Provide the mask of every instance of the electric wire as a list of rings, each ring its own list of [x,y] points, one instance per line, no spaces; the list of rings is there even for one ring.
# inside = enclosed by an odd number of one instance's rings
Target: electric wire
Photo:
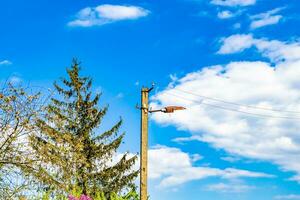
[[[280,119],[293,120],[300,120],[300,118],[298,117],[280,116],[276,116],[272,115],[262,114],[250,112],[238,110],[239,109],[229,108],[227,107],[214,104],[207,103],[202,100],[195,100],[189,99],[185,97],[179,95],[166,92],[165,94],[171,96],[175,97],[192,102],[198,103],[200,106],[200,104],[215,108],[229,111],[236,112],[244,114],[254,116],[252,117],[270,118]]]
[[[284,110],[274,109],[261,107],[249,105],[237,103],[224,100],[216,98],[210,97],[209,97],[202,95],[187,91],[179,89],[175,89],[175,87],[173,90],[182,92],[188,94],[200,97],[206,99],[213,100],[211,101],[221,102],[226,104],[230,104],[232,105],[246,107],[259,110],[264,110],[276,112],[289,113],[300,114],[300,112],[296,111]]]

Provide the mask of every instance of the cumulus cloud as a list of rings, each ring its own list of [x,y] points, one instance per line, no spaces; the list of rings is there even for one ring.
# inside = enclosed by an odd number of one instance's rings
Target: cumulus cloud
[[[94,26],[99,26],[110,23],[123,20],[134,20],[146,16],[151,12],[141,7],[135,6],[129,6],[117,5],[103,4],[105,5],[100,5],[96,7],[88,7],[81,10],[77,13],[76,18],[68,23],[69,26],[89,27]]]
[[[211,3],[215,5],[226,6],[232,7],[239,6],[247,6],[254,5],[256,2],[256,0],[212,0]]]
[[[277,8],[270,11],[256,15],[250,17],[252,21],[250,25],[250,28],[253,29],[261,28],[262,27],[276,24],[280,22],[280,21],[283,17],[282,15],[278,15],[276,14],[284,8]]]
[[[220,54],[227,54],[238,53],[243,51],[251,47],[255,47],[263,56],[269,58],[273,62],[281,62],[285,61],[294,62],[300,59],[300,42],[284,42],[276,40],[258,39],[254,38],[251,34],[236,34],[238,35],[233,35],[226,38],[221,39],[222,46],[217,53]]]
[[[180,149],[163,146],[157,146],[149,150],[149,179],[156,179],[160,180],[160,187],[173,187],[178,185],[183,184],[189,181],[198,180],[210,177],[219,177],[228,180],[246,177],[249,178],[270,178],[274,176],[263,173],[255,172],[245,170],[230,168],[222,169],[207,167],[198,167],[194,166],[194,162],[202,158],[199,154],[191,155],[181,151]]]
[[[7,60],[4,60],[0,61],[0,66],[3,65],[11,65],[13,63],[11,61]]]
[[[220,54],[226,54],[237,53],[249,48],[254,44],[252,35],[241,34],[239,35],[233,35],[229,37],[225,38],[224,38],[220,41],[224,44],[222,46],[217,53]]]
[[[300,94],[299,90],[300,82],[300,43],[283,42],[275,40],[257,39],[250,35],[234,35],[224,40],[220,52],[227,53],[234,53],[253,46],[264,56],[275,62],[275,66],[271,63],[259,61],[253,62],[232,62],[228,64],[204,67],[198,71],[187,74],[172,83],[166,88],[152,97],[151,107],[155,108],[167,105],[180,105],[188,109],[169,115],[155,113],[151,119],[162,125],[175,125],[178,129],[189,131],[192,136],[186,139],[182,138],[176,140],[180,141],[197,140],[211,144],[214,148],[226,150],[230,155],[247,158],[271,162],[279,166],[282,170],[294,172],[294,176],[289,179],[300,182],[300,166],[299,162],[300,156]],[[241,39],[244,43],[237,43],[233,38]]]

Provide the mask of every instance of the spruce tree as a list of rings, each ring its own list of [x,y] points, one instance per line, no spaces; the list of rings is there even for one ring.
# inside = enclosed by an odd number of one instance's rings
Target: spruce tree
[[[62,84],[54,83],[54,86],[60,96],[51,99],[43,118],[39,118],[36,123],[39,131],[30,137],[31,146],[34,150],[38,161],[35,167],[29,170],[40,181],[49,188],[57,191],[68,192],[76,188],[81,188],[84,194],[93,195],[97,191],[101,191],[107,194],[111,192],[120,192],[133,186],[133,183],[139,172],[132,169],[137,159],[136,155],[129,158],[128,153],[122,156],[120,160],[115,161],[117,150],[121,144],[124,137],[124,133],[120,135],[119,130],[122,124],[122,118],[109,130],[102,133],[98,133],[99,127],[103,118],[107,114],[108,106],[100,108],[98,103],[100,99],[101,94],[92,95],[92,80],[88,77],[82,77],[79,75],[80,69],[80,64],[75,59],[72,64],[71,68],[67,69],[68,78],[62,79]]]

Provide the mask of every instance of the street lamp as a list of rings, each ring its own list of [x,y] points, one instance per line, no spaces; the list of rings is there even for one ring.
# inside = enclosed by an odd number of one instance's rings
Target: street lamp
[[[168,113],[174,113],[174,111],[181,110],[185,110],[186,108],[179,106],[168,106],[161,109],[155,110],[149,110],[149,113],[159,112]]]
[[[159,112],[168,113],[172,113],[178,110],[183,110],[186,108],[179,106],[168,106],[161,109],[155,110],[149,110],[149,92],[153,89],[153,85],[152,87],[148,89],[143,87],[141,91],[141,108],[140,106],[141,114],[141,133],[140,154],[140,200],[147,200],[148,198],[147,186],[148,166],[148,114],[150,113]]]

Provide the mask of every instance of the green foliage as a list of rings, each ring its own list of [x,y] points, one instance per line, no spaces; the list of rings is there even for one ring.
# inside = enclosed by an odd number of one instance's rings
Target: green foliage
[[[137,159],[137,156],[129,158],[127,154],[123,155],[120,160],[113,160],[117,150],[123,141],[124,133],[119,135],[119,130],[122,124],[122,120],[118,121],[111,129],[102,133],[98,133],[99,127],[105,114],[107,113],[108,107],[99,108],[98,104],[101,94],[92,95],[92,80],[87,77],[81,77],[79,74],[80,68],[78,62],[74,61],[72,67],[67,70],[68,75],[68,79],[62,79],[63,85],[54,84],[59,96],[51,99],[51,103],[46,107],[44,117],[37,119],[36,125],[39,130],[30,137],[30,143],[37,159],[35,166],[26,171],[30,173],[42,183],[44,187],[50,191],[54,190],[59,193],[68,193],[76,188],[82,188],[82,193],[94,196],[98,190],[102,190],[107,198],[112,191],[119,193],[121,191],[131,188],[134,180],[137,176],[139,172],[131,170]]]
[[[127,194],[128,195],[122,196],[118,195],[115,193],[110,194],[109,198],[106,198],[104,194],[105,193],[99,193],[92,199],[95,200],[139,200],[139,197],[137,193],[133,191],[132,191]]]
[[[41,194],[33,197],[29,197],[28,200],[68,200],[68,199],[65,195],[59,194],[58,194],[54,196],[50,193],[52,192],[45,192]],[[27,200],[25,197],[24,200]]]
[[[124,195],[119,195],[115,193],[112,193],[108,195],[108,197],[102,192],[96,192],[95,195],[94,195],[90,197],[94,200],[139,200],[139,195],[134,191],[136,190],[131,190],[130,192]],[[65,196],[67,195],[56,195],[52,197],[51,196],[51,192],[45,192],[45,193],[40,196],[41,197],[36,197],[35,200],[67,200],[69,199]],[[75,190],[70,194],[73,196],[77,198],[80,198],[81,194],[80,190]]]

